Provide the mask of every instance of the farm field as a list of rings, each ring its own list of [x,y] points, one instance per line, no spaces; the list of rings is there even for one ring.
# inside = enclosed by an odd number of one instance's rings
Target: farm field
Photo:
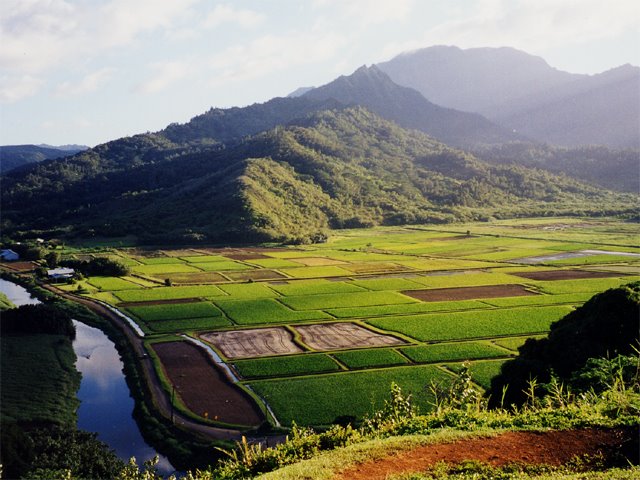
[[[268,405],[282,425],[328,425],[340,417],[361,417],[383,402],[392,380],[419,397],[422,409],[429,405],[425,387],[431,381],[444,382],[452,380],[463,361],[470,361],[473,380],[485,389],[501,366],[528,338],[544,335],[553,323],[601,291],[640,279],[639,225],[604,219],[519,219],[515,220],[440,226],[396,227],[335,231],[325,244],[292,247],[190,248],[155,250],[114,250],[109,253],[132,266],[131,274],[126,278],[90,277],[83,283],[86,295],[109,303],[138,323],[155,350],[158,370],[166,371],[168,384],[176,384],[185,372],[177,370],[168,345],[154,343],[168,334],[186,335],[205,343],[227,364],[239,385],[227,384],[230,389],[253,391],[247,402]],[[197,416],[204,415],[195,390],[180,401]],[[211,362],[199,363],[198,368],[211,368],[217,376],[225,373]],[[175,348],[187,341],[172,335]],[[200,348],[188,343],[191,352]]]

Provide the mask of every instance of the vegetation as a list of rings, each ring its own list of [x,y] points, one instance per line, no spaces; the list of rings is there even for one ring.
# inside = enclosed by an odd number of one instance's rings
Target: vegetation
[[[308,354],[300,355],[257,359],[238,361],[233,364],[243,378],[276,377],[329,372],[339,370],[339,366],[328,356],[324,354]]]
[[[505,357],[505,352],[488,344],[479,342],[467,342],[461,343],[437,344],[402,348],[400,351],[414,362],[419,363],[425,363],[449,361],[478,359],[496,357]]]
[[[71,318],[65,310],[59,308],[55,305],[45,304],[39,304],[35,305],[25,305],[5,311],[0,320],[0,333],[3,337],[9,335],[41,334],[60,335],[66,336],[70,339],[75,339],[75,329]]]

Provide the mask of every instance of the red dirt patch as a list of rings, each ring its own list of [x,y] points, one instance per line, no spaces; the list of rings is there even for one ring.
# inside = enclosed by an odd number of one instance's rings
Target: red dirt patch
[[[406,295],[422,301],[443,301],[462,300],[486,298],[525,296],[537,295],[536,293],[526,290],[523,286],[514,284],[512,285],[499,285],[472,287],[446,288],[440,289],[416,290],[411,290],[400,292]]]
[[[624,274],[613,272],[590,271],[582,270],[552,270],[550,271],[525,272],[513,273],[510,274],[512,275],[533,280],[566,280],[579,279],[602,278],[616,277],[623,276]]]
[[[232,385],[219,370],[202,349],[186,342],[168,342],[151,345],[158,355],[171,382],[176,388],[176,392],[191,411],[201,416],[208,412],[208,417],[226,423],[253,426],[259,425],[264,419],[263,414],[248,395],[238,388]]]
[[[2,262],[3,266],[16,271],[23,272],[30,271],[34,269],[36,265],[32,262],[25,261],[23,262]]]
[[[445,462],[449,464],[457,464],[467,460],[473,460],[497,466],[513,463],[540,464],[559,466],[568,462],[577,455],[594,455],[616,451],[634,434],[630,431],[616,430],[585,429],[581,430],[538,432],[509,432],[495,437],[460,440],[452,443],[429,445],[351,467],[341,472],[335,479],[354,480],[364,480],[383,479],[393,474],[423,471],[439,462]]]

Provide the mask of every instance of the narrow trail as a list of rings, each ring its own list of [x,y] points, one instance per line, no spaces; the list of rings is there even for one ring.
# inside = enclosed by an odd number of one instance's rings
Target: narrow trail
[[[197,422],[173,409],[170,397],[163,388],[152,361],[146,353],[143,340],[135,334],[126,321],[102,305],[89,299],[70,293],[61,290],[52,285],[42,284],[42,287],[63,298],[83,305],[99,315],[109,320],[125,334],[131,347],[138,358],[147,385],[152,393],[152,401],[157,411],[163,416],[168,419],[174,418],[174,424],[185,430],[199,435],[209,440],[240,440],[243,435],[241,431],[208,425]],[[263,437],[250,439],[256,441],[269,441]]]
[[[600,454],[609,455],[613,452],[621,452],[625,443],[639,433],[636,428],[631,430],[617,429],[591,429],[533,432],[508,432],[494,437],[466,439],[450,443],[428,445],[353,466],[341,471],[333,480],[382,480],[393,474],[397,474],[424,471],[439,462],[458,464],[466,460],[473,460],[496,466],[512,463],[559,466],[565,464],[577,456],[585,455],[596,456]]]

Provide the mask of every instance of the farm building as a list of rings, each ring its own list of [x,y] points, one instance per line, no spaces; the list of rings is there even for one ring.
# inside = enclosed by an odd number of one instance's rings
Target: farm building
[[[73,277],[75,273],[75,269],[61,267],[55,269],[47,270],[47,274],[49,278],[57,280],[58,279],[68,279]]]
[[[19,259],[19,254],[14,251],[10,249],[0,250],[0,258],[4,261],[15,261]]]

